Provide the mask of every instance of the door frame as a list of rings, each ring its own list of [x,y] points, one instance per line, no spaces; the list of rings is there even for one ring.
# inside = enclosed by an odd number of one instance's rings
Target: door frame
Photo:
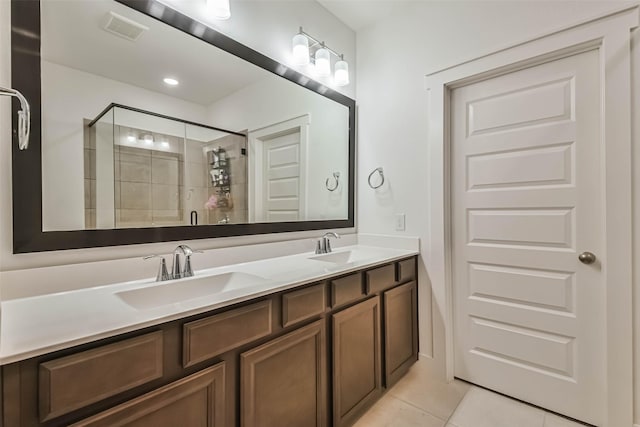
[[[248,164],[248,200],[250,200],[249,207],[249,222],[256,222],[256,212],[261,212],[264,207],[262,202],[261,193],[258,189],[262,188],[264,175],[263,168],[264,141],[278,136],[278,134],[284,134],[297,128],[300,135],[300,184],[299,211],[301,218],[305,218],[307,210],[307,175],[309,128],[311,120],[310,114],[306,114],[262,127],[248,132],[248,143],[249,147]],[[260,222],[265,222],[263,218]]]
[[[441,312],[444,326],[444,361],[447,381],[454,379],[454,330],[451,237],[451,193],[450,182],[451,164],[450,115],[452,89],[590,50],[598,50],[600,62],[602,124],[600,139],[602,158],[603,210],[603,235],[607,236],[604,243],[603,264],[604,284],[616,284],[606,288],[606,343],[605,358],[606,426],[613,427],[633,426],[633,355],[632,242],[631,95],[631,31],[638,27],[638,5],[632,5],[552,33],[531,39],[426,75],[425,79],[428,101],[428,160],[431,182],[429,186],[429,238],[423,255],[431,283],[445,285],[433,287],[432,313]],[[607,145],[604,141],[616,141]]]

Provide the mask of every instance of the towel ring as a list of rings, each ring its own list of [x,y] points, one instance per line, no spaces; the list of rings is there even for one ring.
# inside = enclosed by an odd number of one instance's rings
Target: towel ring
[[[329,190],[331,192],[335,191],[338,187],[339,185],[339,181],[340,173],[338,172],[334,172],[333,175],[333,177],[335,181],[335,184],[332,188],[330,185],[330,178],[327,178],[325,182],[325,185],[328,191]]]
[[[382,167],[378,167],[375,169],[369,174],[368,181],[369,186],[373,189],[377,189],[381,187],[384,183],[385,179]],[[376,187],[372,184],[371,180],[373,176],[377,171],[381,179],[381,181]]]

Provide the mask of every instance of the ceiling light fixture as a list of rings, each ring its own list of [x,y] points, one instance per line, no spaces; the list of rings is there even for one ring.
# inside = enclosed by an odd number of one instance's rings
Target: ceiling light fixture
[[[164,83],[170,86],[177,86],[179,83],[179,81],[175,79],[170,77],[167,77],[163,79],[163,81]]]
[[[327,77],[331,75],[331,55],[336,56],[337,60],[334,67],[334,84],[337,86],[345,86],[349,84],[349,73],[348,64],[344,59],[344,55],[338,53],[329,47],[323,42],[303,31],[301,26],[298,33],[292,38],[292,47],[293,61],[296,65],[303,66],[310,63],[314,65],[313,71],[320,77]]]
[[[229,0],[206,0],[207,6],[210,11],[215,19],[226,20],[230,18],[231,14]]]

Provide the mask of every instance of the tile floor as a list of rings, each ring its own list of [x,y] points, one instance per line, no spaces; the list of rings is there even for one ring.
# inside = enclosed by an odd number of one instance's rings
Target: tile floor
[[[424,362],[418,361],[404,378],[393,387],[356,423],[354,427],[584,427],[584,426],[537,408],[469,384],[458,380],[448,384],[426,380],[427,374]]]

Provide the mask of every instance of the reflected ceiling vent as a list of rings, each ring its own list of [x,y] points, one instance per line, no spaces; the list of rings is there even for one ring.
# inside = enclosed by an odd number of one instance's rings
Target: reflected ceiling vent
[[[108,12],[106,23],[104,26],[105,30],[113,34],[131,41],[137,41],[144,31],[147,31],[149,28],[128,18],[124,17],[113,12]]]

